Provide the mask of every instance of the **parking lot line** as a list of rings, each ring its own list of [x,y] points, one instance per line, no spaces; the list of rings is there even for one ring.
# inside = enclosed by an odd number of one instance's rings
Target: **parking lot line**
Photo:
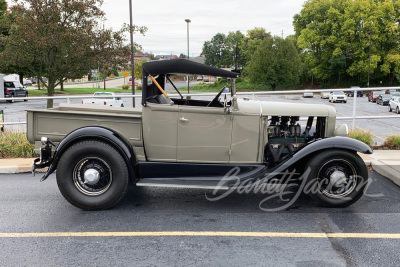
[[[302,233],[280,232],[218,232],[206,231],[202,232],[192,231],[167,231],[165,232],[64,232],[42,233],[0,233],[0,238],[24,238],[47,237],[151,237],[174,236],[190,236],[227,237],[268,237],[291,238],[351,238],[374,239],[400,239],[400,233]]]

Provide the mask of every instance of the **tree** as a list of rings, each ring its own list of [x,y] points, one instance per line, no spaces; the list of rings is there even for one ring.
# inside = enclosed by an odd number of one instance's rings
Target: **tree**
[[[47,90],[48,96],[53,96],[55,87],[67,77],[79,77],[89,73],[91,69],[99,63],[112,67],[114,63],[127,62],[129,51],[124,44],[123,30],[116,32],[99,27],[98,22],[103,19],[104,13],[100,8],[102,0],[45,0],[41,1],[35,0],[17,1],[12,10],[14,19],[8,36],[1,36],[6,40],[5,50],[0,52],[0,58],[4,59],[5,67],[13,65],[22,68],[26,68],[33,74],[39,78],[41,83]],[[53,106],[53,100],[48,100],[47,105],[48,109]],[[46,83],[42,77],[47,77]]]
[[[234,70],[237,71],[243,67],[244,63],[244,59],[242,55],[241,46],[242,43],[245,37],[240,31],[235,31],[237,32],[229,32],[227,37],[226,40],[226,46],[228,50],[229,56],[230,57],[232,61],[232,65],[234,66]]]
[[[255,52],[262,41],[263,40],[267,38],[271,38],[271,34],[266,32],[265,28],[261,28],[255,27],[254,29],[250,30],[248,30],[246,35],[241,44],[240,47],[242,54],[242,58],[244,66],[250,59]]]
[[[147,61],[145,59],[141,59],[139,60],[135,60],[134,63],[134,77],[142,77],[142,64]],[[132,84],[134,84],[133,82]]]
[[[187,55],[186,55],[182,53],[179,55],[179,58],[183,59],[187,58]]]
[[[383,0],[307,0],[300,13],[294,16],[294,23],[298,46],[302,52],[301,56],[310,76],[325,81],[329,80],[340,81],[343,77],[365,83],[367,79],[369,70],[373,79],[380,80],[387,77],[390,83],[396,78],[397,66],[396,59],[400,54],[400,46],[399,42],[400,30],[399,25],[400,5],[399,1]],[[369,58],[370,40],[371,38],[371,56]]]
[[[289,39],[284,39],[277,37],[272,38],[267,38],[261,41],[259,46],[254,53],[245,68],[244,72],[253,84],[264,84],[270,86],[271,90],[279,89],[296,88],[299,84],[302,70],[301,69],[301,62],[295,46],[293,44]]]
[[[0,17],[1,17],[6,13],[7,9],[7,2],[4,0],[0,0]]]
[[[217,33],[210,41],[206,41],[203,46],[203,52],[202,52],[205,56],[205,64],[208,65],[216,67],[221,68],[221,67],[230,66],[232,61],[230,58],[230,54],[227,48],[226,44],[226,40],[227,38],[225,34],[221,33]]]

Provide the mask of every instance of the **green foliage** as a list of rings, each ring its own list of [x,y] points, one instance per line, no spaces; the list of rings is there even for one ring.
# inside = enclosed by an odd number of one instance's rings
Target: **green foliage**
[[[142,75],[142,64],[146,62],[145,58],[140,60],[135,60],[134,63],[134,75],[135,79],[141,79]]]
[[[122,84],[122,89],[127,90],[129,89],[129,85],[124,84],[123,86]]]
[[[371,132],[362,130],[353,130],[349,131],[349,137],[360,141],[368,145],[369,146],[373,145],[373,138]]]
[[[12,10],[13,19],[8,35],[2,34],[0,41],[5,44],[4,50],[0,50],[1,63],[0,68],[8,70],[12,67],[29,70],[32,75],[38,77],[50,96],[54,95],[55,87],[66,78],[78,78],[89,73],[94,66],[99,66],[103,76],[108,76],[115,66],[124,65],[131,49],[125,43],[124,32],[128,29],[122,29],[116,32],[102,27],[99,23],[104,17],[104,13],[101,9],[102,0],[70,0],[66,2],[62,0],[47,1],[25,0],[16,0],[16,4]],[[53,107],[53,100],[48,100],[47,107]],[[127,30],[145,31],[145,28],[137,28]],[[47,77],[46,82],[40,77]]]
[[[399,43],[400,29],[399,25],[400,1],[382,0],[307,0],[300,13],[294,16],[294,26],[296,34],[298,47],[301,52],[301,57],[308,75],[321,81],[333,81],[340,84],[341,79],[348,79],[357,80],[365,85],[368,75],[368,69],[370,69],[371,79],[377,81],[388,79],[390,86],[395,79],[400,82],[400,47]],[[371,43],[371,57],[368,56]]]
[[[267,38],[262,41],[248,63],[245,68],[244,73],[249,79],[251,83],[256,84],[267,85],[269,89],[273,90],[278,89],[296,88],[299,84],[302,71],[301,66],[301,62],[297,52],[296,48],[290,40],[282,39],[278,37]]]
[[[210,41],[206,41],[203,46],[203,52],[202,52],[205,56],[205,64],[208,65],[221,68],[229,65],[229,53],[227,49],[225,49],[226,40],[227,38],[225,34],[221,33],[217,33]]]
[[[30,144],[27,139],[25,133],[5,131],[6,132],[0,132],[0,158],[6,158],[33,157],[37,155],[34,151],[34,145]]]
[[[395,136],[390,136],[385,140],[383,145],[386,147],[388,147],[390,149],[400,149],[400,135],[393,135]]]
[[[237,71],[244,65],[244,59],[242,53],[241,45],[245,37],[240,31],[235,31],[237,32],[229,32],[229,33],[226,40],[226,47],[228,51],[228,55],[232,60],[231,65],[234,66],[234,70]]]
[[[6,13],[7,7],[7,2],[4,0],[0,0],[0,17],[4,15]]]
[[[271,34],[266,32],[265,28],[261,28],[255,27],[254,29],[250,30],[247,31],[247,34],[243,40],[241,44],[240,49],[242,50],[244,65],[250,60],[253,54],[254,54],[261,42],[263,40],[267,38],[271,38]]]

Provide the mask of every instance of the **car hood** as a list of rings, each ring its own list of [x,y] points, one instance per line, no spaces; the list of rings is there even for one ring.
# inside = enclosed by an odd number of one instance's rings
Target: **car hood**
[[[233,109],[235,114],[266,116],[297,116],[306,117],[310,116],[321,117],[336,117],[336,110],[332,106],[320,104],[289,103],[285,102],[274,102],[254,100],[248,100],[238,99],[237,106]]]

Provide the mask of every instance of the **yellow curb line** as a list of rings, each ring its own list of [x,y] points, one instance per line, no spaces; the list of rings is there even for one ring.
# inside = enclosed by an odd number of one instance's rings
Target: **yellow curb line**
[[[271,237],[294,238],[352,238],[375,239],[400,239],[400,234],[396,233],[296,233],[274,232],[215,232],[207,231],[203,232],[181,231],[173,231],[171,232],[64,232],[42,233],[0,233],[0,238],[49,237],[148,237],[155,236],[153,237],[172,236],[200,236],[223,237]]]

